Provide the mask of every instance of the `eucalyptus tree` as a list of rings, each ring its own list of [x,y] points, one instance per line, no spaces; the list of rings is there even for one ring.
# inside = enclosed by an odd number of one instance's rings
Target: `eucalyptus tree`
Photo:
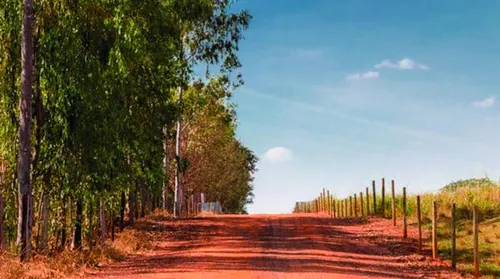
[[[256,171],[256,163],[257,159],[253,153],[236,139],[236,120],[235,105],[231,102],[232,89],[225,77],[211,78],[206,84],[198,82],[187,90],[185,104],[186,132],[183,138],[186,144],[186,157],[189,162],[189,171],[186,175],[186,191],[190,194],[197,194],[204,193],[209,200],[219,201],[227,212],[238,213],[245,213],[245,205],[252,202],[252,188],[253,175]]]
[[[33,35],[33,64],[20,59],[21,50],[22,2],[17,0],[3,0],[0,6],[0,157],[8,162],[8,181],[0,191],[7,196],[6,216],[9,239],[16,235],[15,227],[30,229],[31,215],[35,215],[38,249],[46,251],[50,231],[54,233],[56,249],[65,248],[72,226],[72,247],[81,248],[85,234],[90,238],[99,215],[104,241],[108,212],[113,216],[119,208],[123,224],[125,217],[125,193],[129,191],[129,214],[131,223],[135,216],[145,214],[162,199],[165,208],[169,191],[168,168],[177,168],[177,193],[181,191],[180,176],[189,165],[207,169],[202,173],[194,170],[186,175],[190,192],[203,190],[234,209],[251,200],[251,183],[242,171],[244,148],[235,138],[235,111],[219,102],[230,95],[229,87],[241,84],[240,76],[232,82],[232,71],[241,66],[236,55],[243,31],[248,25],[251,16],[245,11],[234,14],[229,12],[229,1],[202,0],[140,1],[81,0],[77,1],[49,0],[35,1],[35,20]],[[17,183],[24,189],[29,181],[37,211],[25,215],[22,197],[16,203]],[[205,84],[194,82],[194,68],[201,64],[216,66],[213,75],[223,76]],[[175,166],[168,160],[174,134],[179,148]],[[222,150],[232,157],[230,167],[223,164]],[[223,172],[234,178],[230,182],[215,179]],[[240,187],[233,198],[226,192],[245,184],[250,188]],[[175,121],[185,119],[176,134],[173,128]],[[190,181],[201,181],[207,177],[210,184],[193,185]],[[187,154],[186,158],[180,158],[181,139]],[[187,91],[188,103],[184,105],[182,96],[174,97]],[[176,213],[183,198],[176,193]],[[29,82],[33,91],[27,97],[24,90]],[[34,69],[21,73],[21,67],[33,65]],[[25,134],[31,122],[33,133],[26,138]],[[196,143],[203,147],[200,152],[190,148]],[[33,73],[32,83],[23,76],[27,73]],[[215,189],[227,191],[218,196]],[[14,175],[17,168],[24,177]],[[17,237],[30,235],[19,231]],[[15,223],[16,207],[19,220]],[[207,78],[212,70],[207,66]],[[30,246],[29,238],[23,245]],[[219,137],[218,132],[228,133]],[[32,96],[32,102],[24,101]],[[33,115],[27,115],[31,107]],[[207,139],[197,138],[205,134]],[[96,215],[98,205],[100,214]]]
[[[179,108],[176,129],[176,163],[174,201],[174,216],[178,215],[181,210],[182,200],[182,192],[181,177],[186,165],[182,159],[181,152],[182,130],[183,91],[193,74],[193,69],[196,65],[203,64],[207,67],[207,77],[210,73],[209,67],[214,65],[218,68],[215,72],[229,77],[232,71],[242,66],[237,55],[239,43],[243,36],[243,31],[248,28],[251,16],[246,10],[236,13],[230,11],[232,0],[203,0],[189,1],[179,0],[174,2],[174,9],[178,14],[178,25],[181,31],[178,38],[180,46],[178,58],[179,66],[178,104]],[[237,74],[235,86],[242,83],[241,75]]]
[[[30,172],[31,154],[31,148],[30,144],[31,132],[31,99],[33,80],[33,58],[34,54],[33,37],[34,11],[33,0],[23,0],[21,52],[21,81],[22,91],[20,101],[19,147],[18,168],[19,194],[20,199],[19,203],[20,213],[19,219],[21,246],[20,261],[28,260],[30,255],[31,225],[30,210],[33,208],[30,206],[31,194]]]

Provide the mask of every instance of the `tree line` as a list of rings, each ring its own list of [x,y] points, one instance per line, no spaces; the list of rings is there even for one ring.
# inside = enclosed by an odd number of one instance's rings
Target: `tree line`
[[[15,243],[22,260],[28,260],[32,246],[43,253],[50,249],[81,248],[83,244],[94,245],[96,232],[101,232],[101,241],[105,241],[107,222],[118,223],[122,230],[126,221],[133,224],[134,219],[147,214],[157,207],[179,216],[184,213],[188,196],[204,193],[207,200],[219,201],[226,212],[245,213],[245,205],[252,202],[252,176],[256,169],[257,157],[236,138],[237,118],[231,96],[235,89],[243,83],[238,56],[239,45],[252,17],[246,10],[234,11],[231,0],[25,0],[1,0],[0,5],[0,158],[2,165],[0,176],[0,194],[5,202],[5,237],[7,244]]]

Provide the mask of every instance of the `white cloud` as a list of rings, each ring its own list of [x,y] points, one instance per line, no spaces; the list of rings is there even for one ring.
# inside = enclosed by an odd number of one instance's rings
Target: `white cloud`
[[[403,126],[387,122],[345,113],[336,109],[319,106],[272,95],[260,93],[252,90],[247,89],[246,92],[254,96],[286,104],[305,111],[312,112],[350,121],[354,123],[376,127],[380,128],[389,132],[393,132],[402,135],[408,136],[414,139],[417,138],[426,141],[430,141],[442,144],[462,147],[467,146],[467,148],[479,148],[487,150],[490,152],[498,152],[498,149],[480,142],[465,140],[463,138],[437,133],[431,130],[426,130],[416,129],[411,127]]]
[[[368,72],[362,73],[357,72],[359,73],[350,74],[346,76],[346,79],[351,80],[370,79],[374,79],[379,77],[379,72],[369,71]]]
[[[283,162],[292,160],[292,152],[288,149],[284,147],[275,147],[270,149],[264,154],[263,158],[268,161],[275,162]]]
[[[383,68],[397,69],[404,70],[410,70],[414,69],[427,70],[429,69],[429,67],[423,64],[418,63],[411,59],[407,58],[404,58],[394,63],[387,59],[382,61],[374,66],[374,67],[378,69]]]
[[[494,106],[495,102],[495,97],[489,97],[482,100],[472,102],[471,105],[476,108],[485,108]]]

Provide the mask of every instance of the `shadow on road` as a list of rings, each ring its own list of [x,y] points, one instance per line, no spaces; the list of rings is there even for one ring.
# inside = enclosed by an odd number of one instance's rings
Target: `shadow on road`
[[[196,218],[176,220],[151,220],[138,229],[152,231],[157,244],[149,255],[137,255],[124,262],[106,267],[102,275],[136,274],[180,272],[184,273],[206,271],[237,270],[281,272],[357,274],[390,278],[422,278],[422,265],[406,265],[404,257],[414,254],[416,248],[411,242],[403,241],[399,238],[365,233],[363,226],[370,225],[371,220],[361,219],[333,219],[328,217],[284,215],[264,216],[259,217],[235,216]],[[425,266],[425,273],[439,272],[442,268],[435,266]]]

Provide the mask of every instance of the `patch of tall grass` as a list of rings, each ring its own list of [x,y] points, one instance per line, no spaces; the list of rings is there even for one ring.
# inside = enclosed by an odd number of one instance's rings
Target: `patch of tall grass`
[[[430,232],[433,201],[437,201],[438,225],[438,245],[440,256],[449,260],[451,256],[451,216],[452,204],[456,204],[457,232],[457,251],[458,267],[460,271],[467,273],[472,271],[473,246],[472,223],[472,210],[475,205],[478,210],[480,223],[479,228],[479,247],[481,263],[480,268],[482,274],[489,278],[500,278],[500,184],[486,179],[473,179],[451,183],[436,193],[421,193],[421,213],[425,232]],[[407,214],[410,224],[416,225],[417,215],[416,194],[407,195]],[[390,192],[387,192],[384,205],[379,193],[377,200],[377,212],[381,213],[384,206],[386,217],[391,217],[392,200]],[[400,225],[403,212],[403,197],[399,190],[395,198],[395,205],[397,220]]]

